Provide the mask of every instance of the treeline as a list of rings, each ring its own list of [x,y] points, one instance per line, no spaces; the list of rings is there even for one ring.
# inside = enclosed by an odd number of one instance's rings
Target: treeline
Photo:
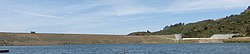
[[[134,32],[127,35],[165,35],[178,34],[182,34],[186,35],[183,37],[189,37],[202,38],[206,38],[212,36],[214,34],[229,34],[227,33],[234,34],[241,34],[243,36],[250,36],[250,8],[249,8],[243,12],[242,13],[238,15],[234,15],[226,16],[226,17],[215,20],[211,19],[201,21],[194,23],[190,23],[186,24],[182,23],[178,23],[173,25],[165,26],[162,30],[154,32],[148,32],[150,31],[144,32]]]

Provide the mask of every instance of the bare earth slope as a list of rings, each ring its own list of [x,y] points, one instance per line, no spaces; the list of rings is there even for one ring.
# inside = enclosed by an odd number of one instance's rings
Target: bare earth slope
[[[173,35],[155,36],[134,36],[116,35],[104,35],[86,34],[50,34],[40,33],[35,34],[27,33],[0,33],[0,45],[4,46],[19,45],[61,45],[78,44],[139,44],[156,43],[177,43],[174,39]]]

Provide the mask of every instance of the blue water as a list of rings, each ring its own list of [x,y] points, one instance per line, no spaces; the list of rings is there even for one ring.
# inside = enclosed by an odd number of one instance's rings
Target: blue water
[[[0,49],[8,49],[11,51],[8,53],[2,53],[5,54],[250,54],[250,43],[232,43],[228,44],[108,44],[90,45],[69,45],[51,46],[0,46]]]

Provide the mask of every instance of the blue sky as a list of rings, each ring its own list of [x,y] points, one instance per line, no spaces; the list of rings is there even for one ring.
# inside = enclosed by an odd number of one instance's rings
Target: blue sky
[[[238,14],[247,8],[250,4],[250,0],[0,0],[0,31],[3,32],[25,32],[34,31],[44,33],[70,33],[93,34],[127,34],[131,32],[140,31],[147,31],[145,30],[156,31],[161,30],[164,26],[173,24],[181,22],[187,23],[200,21],[206,19],[216,19],[224,17],[233,14]]]

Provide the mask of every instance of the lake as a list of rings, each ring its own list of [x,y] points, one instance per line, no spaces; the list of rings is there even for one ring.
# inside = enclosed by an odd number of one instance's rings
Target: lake
[[[8,53],[2,53],[5,54],[250,54],[250,43],[224,43],[220,44],[99,44],[93,45],[89,44],[83,45],[68,45],[50,46],[0,46],[0,49],[8,49],[11,51]]]

